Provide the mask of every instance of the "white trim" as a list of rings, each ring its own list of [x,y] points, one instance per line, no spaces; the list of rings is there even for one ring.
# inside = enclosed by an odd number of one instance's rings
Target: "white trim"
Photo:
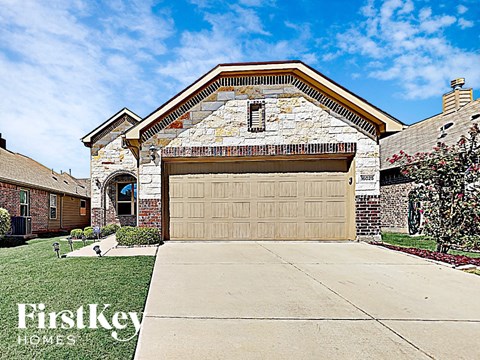
[[[50,194],[49,201],[49,219],[52,220],[57,220],[58,218],[58,196],[55,194]],[[52,217],[51,214],[51,209],[54,208],[55,208],[55,217]],[[55,206],[52,205],[52,199],[55,198]]]
[[[137,115],[126,108],[124,108],[111,118],[99,127],[89,133],[82,138],[81,139],[82,142],[86,143],[90,143],[93,137],[104,129],[124,115],[128,115],[130,116],[134,119],[140,122],[143,119]]]

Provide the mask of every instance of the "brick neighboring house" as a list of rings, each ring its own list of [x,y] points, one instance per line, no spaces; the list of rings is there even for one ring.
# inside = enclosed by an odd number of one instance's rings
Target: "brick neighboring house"
[[[6,149],[6,141],[0,136],[0,207],[7,209],[12,217],[31,217],[31,230],[34,234],[66,231],[76,228],[82,228],[90,224],[90,184],[88,179],[77,179],[67,173],[57,173],[34,160],[21,154],[11,152]]]
[[[378,238],[380,233],[380,172],[379,139],[387,133],[403,130],[403,124],[386,113],[299,61],[229,64],[219,65],[143,119],[127,109],[123,109],[81,139],[91,150],[92,224],[99,225],[114,222],[160,228],[165,240],[212,240],[251,239],[314,240]]]
[[[409,212],[412,216],[412,204],[409,204],[408,195],[415,184],[408,179],[402,176],[398,167],[389,163],[387,159],[402,150],[408,154],[412,155],[418,152],[431,152],[436,145],[440,142],[450,145],[455,144],[462,135],[466,135],[473,124],[480,122],[480,99],[473,100],[473,89],[464,89],[452,82],[453,90],[445,94],[442,99],[443,105],[442,113],[436,115],[415,123],[404,130],[380,140],[381,180],[381,217],[382,231],[410,233],[414,234],[419,224],[409,225]]]

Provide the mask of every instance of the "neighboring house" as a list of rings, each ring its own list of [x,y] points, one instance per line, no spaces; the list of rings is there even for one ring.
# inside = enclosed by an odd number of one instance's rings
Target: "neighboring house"
[[[421,121],[410,126],[401,132],[388,136],[380,141],[381,165],[381,207],[382,229],[384,231],[415,233],[418,228],[418,221],[413,204],[409,203],[408,195],[414,185],[409,179],[401,175],[399,167],[386,160],[402,150],[408,154],[413,155],[418,152],[431,152],[439,142],[449,145],[456,144],[462,135],[466,135],[474,123],[480,122],[480,99],[473,100],[473,89],[462,89],[463,81],[458,85],[455,79],[452,83],[453,90],[443,96],[443,109],[441,113]]]
[[[112,222],[160,228],[164,239],[179,240],[216,240],[245,239],[314,240],[378,238],[380,233],[380,177],[379,140],[385,133],[403,130],[402,123],[300,61],[232,64],[219,65],[143,119],[125,108],[81,139],[91,149],[92,223],[97,226]]]
[[[16,229],[16,233],[34,233],[57,232],[79,228],[83,228],[90,224],[90,184],[88,179],[77,179],[66,173],[59,174],[28,157],[21,154],[11,152],[6,149],[6,141],[0,136],[0,207],[7,209],[12,217],[21,217],[26,219],[14,219],[18,228],[21,224],[22,229]]]

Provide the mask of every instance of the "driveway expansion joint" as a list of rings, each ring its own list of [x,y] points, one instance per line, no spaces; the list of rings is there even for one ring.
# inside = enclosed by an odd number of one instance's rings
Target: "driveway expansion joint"
[[[342,299],[361,312],[387,329],[417,350],[419,351],[429,358],[434,359],[434,357],[428,353],[396,331],[364,310],[322,282],[310,274],[300,268],[293,263],[285,259],[279,255],[257,242],[257,244],[263,247],[281,260],[286,262],[294,268],[324,287]]]

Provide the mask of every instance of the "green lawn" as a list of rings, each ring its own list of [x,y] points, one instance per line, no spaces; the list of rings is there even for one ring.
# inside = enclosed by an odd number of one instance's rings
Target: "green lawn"
[[[103,304],[111,304],[111,308],[103,312],[110,323],[114,312],[137,312],[140,318],[144,307],[154,263],[154,257],[131,257],[71,258],[57,259],[52,246],[53,241],[60,241],[61,253],[70,251],[67,241],[59,238],[29,240],[28,245],[12,248],[0,248],[0,358],[5,359],[132,359],[138,337],[126,342],[118,342],[111,337],[111,330],[99,329],[52,329],[38,330],[32,321],[28,329],[18,329],[18,304],[46,304],[46,312],[66,310],[74,312],[82,305],[86,307],[90,304],[99,304],[99,308],[103,310]],[[44,337],[73,335],[76,343],[68,346],[65,338],[65,345],[27,345],[23,343],[26,335],[28,341],[33,336]],[[119,331],[120,338],[127,338],[134,334],[134,326]],[[83,242],[75,242],[75,248],[83,247]],[[23,344],[18,344],[19,336]]]
[[[393,233],[382,233],[382,241],[386,243],[398,246],[425,249],[434,251],[436,246],[436,242],[424,236],[411,236],[407,234]],[[459,255],[463,255],[476,258],[480,257],[480,253],[462,251],[454,250],[450,250],[448,254]]]

